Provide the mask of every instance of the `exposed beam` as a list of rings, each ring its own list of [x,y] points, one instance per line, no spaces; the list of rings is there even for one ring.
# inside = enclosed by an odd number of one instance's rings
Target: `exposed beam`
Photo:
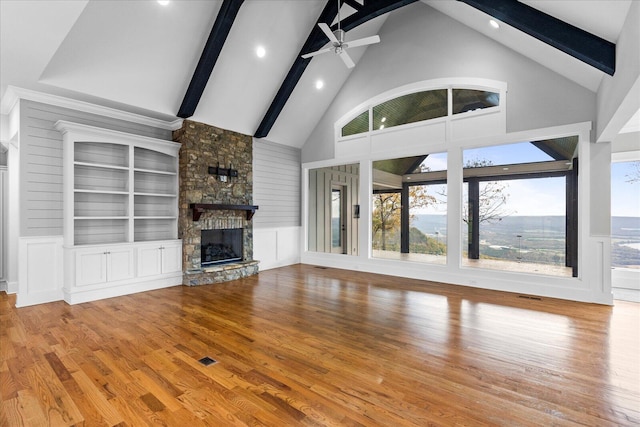
[[[224,0],[213,26],[191,80],[177,115],[178,117],[185,118],[191,117],[194,113],[203,93],[229,33],[240,8],[245,0]]]
[[[302,59],[300,55],[320,49],[329,41],[318,27],[318,23],[332,22],[337,14],[338,6],[334,0],[328,0],[326,5],[294,62],[254,135],[257,138],[263,138],[267,136],[296,86],[312,58]],[[348,31],[378,16],[417,1],[417,0],[368,0],[354,14],[342,21],[341,26],[344,31]]]
[[[610,75],[615,73],[615,57],[616,45],[595,35],[583,30],[527,5],[515,0],[459,0],[471,6],[560,50]]]

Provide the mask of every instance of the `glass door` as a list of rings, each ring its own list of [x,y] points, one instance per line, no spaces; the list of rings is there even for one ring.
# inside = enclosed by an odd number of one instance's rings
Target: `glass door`
[[[341,185],[333,185],[331,193],[331,252],[336,253],[345,254],[346,252],[345,238],[346,228],[345,220],[346,216],[346,205],[345,201],[346,197],[346,187]]]

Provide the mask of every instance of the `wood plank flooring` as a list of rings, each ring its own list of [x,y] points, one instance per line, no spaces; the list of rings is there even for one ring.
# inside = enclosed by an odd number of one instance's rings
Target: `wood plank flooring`
[[[640,424],[640,303],[618,302],[612,307],[545,299],[527,299],[511,294],[355,272],[296,265],[268,271],[235,282],[197,287],[177,287],[72,306],[59,302],[15,309],[15,297],[0,293],[0,425],[5,426],[299,426],[575,426],[631,426]],[[218,362],[206,367],[197,360],[207,355]]]

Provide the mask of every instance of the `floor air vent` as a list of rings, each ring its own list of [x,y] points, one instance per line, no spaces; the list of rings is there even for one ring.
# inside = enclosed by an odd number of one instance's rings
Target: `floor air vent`
[[[541,301],[543,299],[540,297],[525,295],[519,295],[518,298],[528,299],[533,300]]]
[[[204,357],[198,360],[199,362],[205,366],[209,366],[213,364],[217,363],[217,361],[207,356]]]

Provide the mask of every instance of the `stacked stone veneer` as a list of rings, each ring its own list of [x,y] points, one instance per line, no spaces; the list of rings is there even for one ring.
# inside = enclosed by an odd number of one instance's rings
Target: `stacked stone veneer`
[[[179,159],[180,188],[179,195],[179,216],[178,231],[183,243],[183,284],[189,286],[222,282],[248,276],[258,272],[258,262],[253,259],[253,234],[252,223],[246,219],[246,212],[242,211],[213,210],[204,212],[198,221],[193,221],[193,216],[189,204],[194,203],[243,205],[252,205],[252,137],[201,123],[185,120],[181,129],[174,131],[173,140],[181,144]],[[215,228],[243,228],[243,261],[201,269],[201,230]],[[221,181],[218,176],[208,174],[208,167],[217,166],[238,169],[238,177],[227,177],[227,182]]]

